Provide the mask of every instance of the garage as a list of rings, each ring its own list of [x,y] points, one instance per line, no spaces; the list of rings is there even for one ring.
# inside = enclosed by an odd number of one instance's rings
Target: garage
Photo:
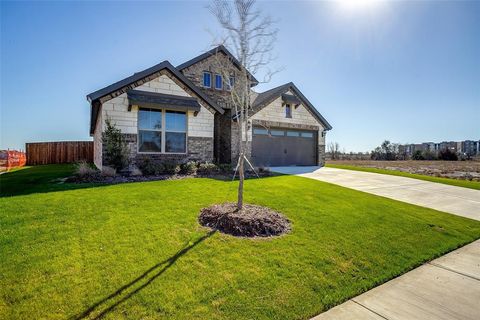
[[[274,128],[254,127],[252,139],[252,160],[256,166],[291,166],[295,165],[302,166],[311,166],[317,164],[317,131],[286,129],[288,128]]]

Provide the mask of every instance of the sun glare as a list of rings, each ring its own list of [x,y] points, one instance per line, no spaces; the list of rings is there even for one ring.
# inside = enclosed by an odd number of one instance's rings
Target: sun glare
[[[380,0],[339,0],[340,5],[345,9],[350,10],[360,10],[373,7],[374,6],[380,2]]]

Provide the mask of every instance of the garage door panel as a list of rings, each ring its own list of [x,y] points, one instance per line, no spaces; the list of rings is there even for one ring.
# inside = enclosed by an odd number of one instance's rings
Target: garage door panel
[[[298,131],[279,128],[271,129],[267,131],[263,128],[254,128],[254,133],[252,141],[252,159],[256,165],[271,166],[307,165],[316,165],[316,145],[317,140],[315,131]],[[279,135],[283,129],[283,136]]]

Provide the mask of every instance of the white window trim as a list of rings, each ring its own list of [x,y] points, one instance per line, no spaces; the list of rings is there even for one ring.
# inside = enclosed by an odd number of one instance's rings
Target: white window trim
[[[188,111],[184,111],[186,116],[185,123],[186,121],[186,131],[174,131],[170,130],[167,132],[185,133],[186,138],[185,143],[185,152],[165,152],[166,136],[166,111],[174,111],[178,112],[177,110],[173,110],[166,108],[160,108],[155,110],[161,111],[162,115],[162,119],[161,130],[148,130],[150,129],[144,130],[139,128],[138,121],[139,121],[137,116],[137,154],[169,154],[169,155],[173,154],[184,155],[188,154]],[[139,131],[148,131],[161,132],[161,150],[163,151],[157,152],[151,152],[153,151],[143,152],[139,151]],[[139,113],[142,108],[138,108]],[[145,109],[154,109],[152,108],[143,108]]]
[[[202,76],[202,86],[205,88],[212,88],[212,82],[213,78],[212,76],[212,72],[207,71],[203,71]],[[205,79],[205,74],[209,74],[210,76],[210,86],[206,86],[205,84],[204,77]]]

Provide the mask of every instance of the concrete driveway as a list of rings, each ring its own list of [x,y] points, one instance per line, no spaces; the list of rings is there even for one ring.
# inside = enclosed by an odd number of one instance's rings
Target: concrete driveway
[[[341,169],[322,167],[272,167],[271,170],[280,173],[297,175],[314,179],[339,185],[345,187],[381,196],[462,216],[478,220],[480,220],[480,191],[471,189],[403,177]]]

